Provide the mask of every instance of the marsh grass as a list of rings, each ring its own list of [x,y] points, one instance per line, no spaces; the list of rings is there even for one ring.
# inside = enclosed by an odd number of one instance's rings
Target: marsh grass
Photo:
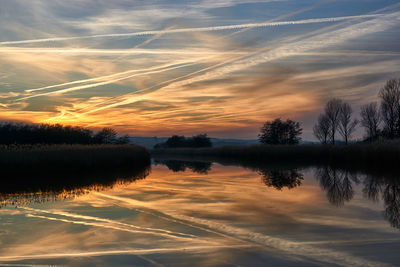
[[[69,191],[85,187],[96,186],[109,186],[114,184],[118,181],[131,181],[143,177],[150,167],[150,154],[145,148],[134,145],[62,145],[28,146],[15,145],[0,147],[0,165],[1,169],[0,190],[0,194],[16,194],[44,192],[57,192]]]
[[[5,145],[0,147],[0,167],[17,167],[15,168],[29,167],[59,168],[59,167],[76,169],[85,168],[107,168],[110,166],[122,166],[131,165],[131,166],[147,164],[150,162],[150,154],[145,148],[134,145]]]

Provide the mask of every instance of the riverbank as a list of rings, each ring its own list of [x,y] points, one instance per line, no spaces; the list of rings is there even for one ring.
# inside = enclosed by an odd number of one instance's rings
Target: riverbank
[[[213,148],[195,148],[155,149],[151,151],[152,157],[183,157],[187,160],[199,158],[222,162],[227,161],[246,164],[273,163],[289,163],[305,165],[329,165],[338,167],[372,169],[400,169],[400,140],[393,141],[381,141],[373,143],[360,143],[345,145],[265,145],[239,146],[229,146]]]

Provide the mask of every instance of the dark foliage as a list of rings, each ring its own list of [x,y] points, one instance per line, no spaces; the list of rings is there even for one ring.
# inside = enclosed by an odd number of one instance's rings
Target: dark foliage
[[[80,127],[63,126],[59,124],[52,125],[48,124],[39,124],[41,125],[8,122],[0,123],[0,144],[77,144],[114,144],[116,143],[120,144],[129,142],[128,137],[123,137],[117,138],[117,133],[112,128],[105,128],[95,134],[90,130]]]
[[[158,144],[154,146],[155,149],[164,148],[183,148],[187,147],[191,148],[212,147],[212,144],[210,138],[206,135],[208,134],[200,134],[190,138],[186,138],[182,136],[175,135],[169,138],[166,142]]]
[[[260,143],[267,144],[275,144],[273,145],[282,144],[298,144],[301,139],[300,136],[302,132],[302,128],[300,127],[300,123],[290,120],[283,121],[280,119],[276,119],[272,121],[267,121],[261,129],[260,134],[258,135]]]
[[[104,128],[93,136],[94,142],[100,144],[110,144],[115,143],[117,138],[117,134],[115,130],[111,128],[105,127],[107,128]]]

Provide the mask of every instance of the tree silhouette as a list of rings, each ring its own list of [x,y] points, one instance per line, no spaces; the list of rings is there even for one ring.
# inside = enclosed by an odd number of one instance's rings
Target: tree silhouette
[[[397,80],[394,79],[387,81],[386,85],[380,90],[379,95],[381,102],[381,111],[382,117],[384,124],[384,131],[385,135],[389,138],[395,138],[400,136],[400,79]]]
[[[346,102],[343,102],[340,108],[338,131],[345,141],[345,144],[348,144],[348,140],[352,135],[355,130],[358,123],[357,119],[352,120],[351,115],[352,117],[352,109],[350,105]]]
[[[302,128],[300,127],[300,123],[290,120],[283,121],[279,118],[272,121],[267,121],[263,126],[260,131],[259,137],[259,141],[264,144],[298,144],[301,139],[300,136],[302,132]]]
[[[9,122],[2,122],[0,125],[0,144],[95,144],[114,143],[122,144],[129,143],[129,136],[124,136],[117,139],[117,134],[115,130],[111,128],[105,128],[95,134],[91,130],[80,127],[65,126],[58,124],[50,125],[52,124],[32,124]]]
[[[366,132],[366,139],[371,141],[376,140],[379,135],[379,124],[381,120],[381,117],[379,112],[377,103],[375,102],[371,102],[373,103],[366,104],[362,106],[361,105],[361,110],[360,114],[361,118],[361,125],[365,128]]]
[[[335,135],[339,125],[340,114],[343,101],[339,99],[335,98],[333,98],[326,103],[325,110],[325,114],[329,122],[330,128],[330,139],[333,145],[334,143],[335,145]]]
[[[186,138],[183,136],[173,135],[172,137],[168,138],[166,142],[157,144],[153,147],[156,148],[174,148],[191,147],[195,148],[206,147],[212,147],[212,143],[210,139],[207,135],[208,134],[201,134],[194,136],[191,138]]]
[[[104,144],[112,144],[116,142],[116,138],[117,134],[115,130],[111,128],[105,127],[94,136],[94,138],[96,141],[96,142]]]
[[[330,129],[330,125],[328,117],[324,114],[320,114],[318,118],[318,121],[316,125],[314,125],[313,130],[314,136],[323,144],[327,144],[327,142],[329,135],[331,131]]]

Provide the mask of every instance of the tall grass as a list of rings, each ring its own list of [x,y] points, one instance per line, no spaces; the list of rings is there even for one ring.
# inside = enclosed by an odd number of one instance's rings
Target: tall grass
[[[110,166],[142,165],[150,163],[150,154],[145,148],[135,145],[5,145],[0,147],[0,167],[13,167],[21,168],[26,166],[33,167],[56,168],[60,167],[77,168],[106,168]]]
[[[111,185],[118,180],[134,180],[143,176],[150,167],[150,154],[145,148],[134,145],[61,145],[29,146],[13,145],[13,146],[0,146],[0,165],[1,169],[0,190],[0,194],[28,193],[41,192],[49,192],[53,191],[57,192],[95,185]]]

